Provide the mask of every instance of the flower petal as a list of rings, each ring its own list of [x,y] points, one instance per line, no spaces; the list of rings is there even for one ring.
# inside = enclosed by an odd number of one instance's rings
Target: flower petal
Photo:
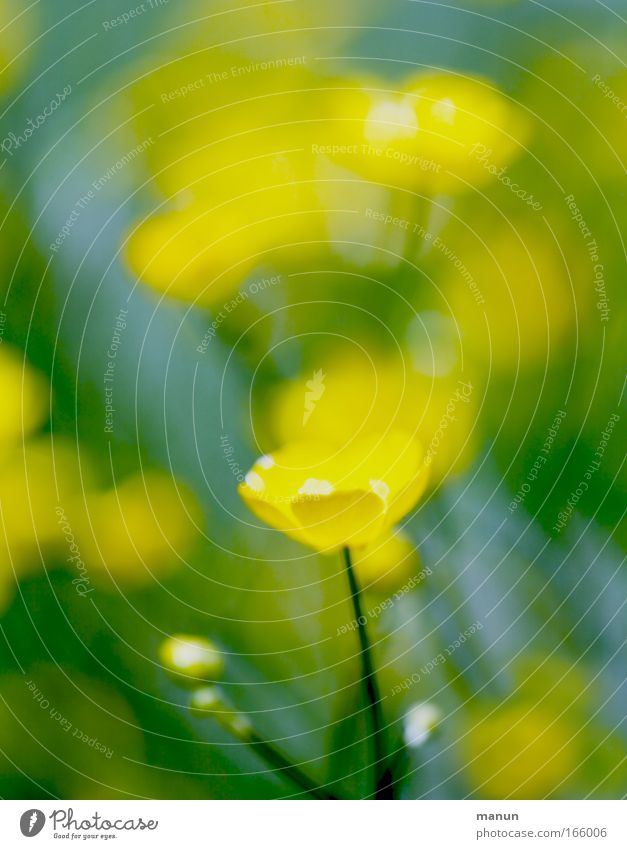
[[[309,544],[319,550],[332,551],[345,546],[353,547],[366,545],[379,535],[383,526],[386,507],[384,501],[374,493],[362,490],[337,491],[327,495],[305,495],[292,503],[293,514],[300,524],[304,536]]]
[[[317,444],[295,443],[268,455],[264,455],[257,460],[238,488],[239,494],[252,512],[269,525],[303,541],[298,531],[298,522],[293,515],[292,502],[299,497],[299,491],[311,485],[312,471],[333,453],[332,449]]]
[[[411,435],[399,430],[354,440],[348,448],[336,449],[320,443],[296,443],[258,459],[239,488],[240,495],[249,507],[259,518],[290,536],[319,550],[332,550],[345,546],[364,546],[371,542],[413,506],[425,488],[427,475],[422,448]]]
[[[428,476],[428,468],[424,462],[424,453],[421,445],[411,434],[404,431],[395,430],[383,435],[371,435],[355,442],[345,458],[345,462],[352,465],[352,479],[384,498],[387,504],[386,527],[391,526],[411,510],[425,490]]]

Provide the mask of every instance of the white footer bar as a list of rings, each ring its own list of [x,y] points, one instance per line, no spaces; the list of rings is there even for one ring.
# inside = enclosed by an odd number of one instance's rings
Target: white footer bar
[[[397,802],[353,801],[73,801],[0,801],[0,847],[37,847],[79,845],[181,849],[271,846],[278,849],[329,849],[344,846],[360,849],[399,847],[403,849],[430,849],[477,847],[539,847],[621,849],[627,847],[627,803],[623,801],[522,801],[512,802],[442,801],[401,801]]]

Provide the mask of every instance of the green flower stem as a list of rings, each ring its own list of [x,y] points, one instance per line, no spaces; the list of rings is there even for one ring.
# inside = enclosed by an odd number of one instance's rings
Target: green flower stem
[[[360,652],[362,672],[362,682],[369,702],[372,730],[376,780],[375,793],[375,798],[380,799],[393,798],[393,782],[391,773],[388,767],[384,734],[384,725],[381,707],[381,701],[372,656],[372,651],[365,624],[365,618],[362,611],[360,591],[355,574],[349,548],[345,547],[343,551],[344,562],[348,578],[360,645]]]
[[[258,735],[255,731],[250,730],[247,741],[251,746],[252,750],[261,756],[277,771],[291,780],[296,785],[316,799],[323,800],[337,799],[331,794],[326,792],[316,784],[272,745]]]
[[[289,779],[297,786],[316,799],[334,799],[338,798],[327,792],[312,780],[269,742],[258,734],[251,725],[249,718],[235,710],[226,703],[220,690],[213,686],[207,686],[192,693],[190,709],[195,717],[214,720],[227,732],[246,745],[260,757],[266,760],[273,769]]]

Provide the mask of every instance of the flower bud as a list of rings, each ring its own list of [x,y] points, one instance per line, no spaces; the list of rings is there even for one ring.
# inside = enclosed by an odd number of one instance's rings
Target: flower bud
[[[220,677],[224,668],[224,661],[223,656],[219,649],[207,639],[201,637],[178,634],[168,638],[161,644],[158,654],[161,662],[169,674],[179,686],[194,687],[198,685],[199,680],[214,680]]]
[[[221,725],[223,729],[231,733],[240,740],[245,741],[250,739],[252,729],[248,718],[225,703],[224,696],[219,687],[208,686],[193,691],[190,702],[190,709],[193,715],[198,718],[213,718]]]
[[[403,736],[405,743],[409,748],[416,749],[423,745],[431,736],[436,727],[441,720],[441,712],[437,706],[431,703],[415,703],[410,708],[405,715],[403,721]]]

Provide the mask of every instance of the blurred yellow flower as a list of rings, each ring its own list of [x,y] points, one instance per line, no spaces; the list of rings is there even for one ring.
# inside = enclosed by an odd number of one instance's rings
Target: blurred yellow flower
[[[321,150],[327,150],[350,124],[346,116],[368,100],[358,85],[317,76],[300,60],[285,64],[277,61],[253,74],[237,73],[243,57],[222,53],[209,63],[204,54],[165,65],[135,85],[131,94],[140,114],[137,133],[154,141],[146,147],[145,155],[154,174],[154,184],[172,203],[162,211],[134,225],[127,238],[125,255],[131,271],[145,283],[173,297],[213,306],[220,305],[257,265],[282,270],[297,262],[301,268],[310,253],[326,250],[324,205],[317,191],[316,174]],[[146,110],[147,103],[158,108]]]
[[[370,103],[363,120],[363,134],[359,144],[339,153],[340,160],[348,167],[352,167],[374,180],[390,181],[409,188],[420,187],[432,193],[464,191],[470,185],[482,185],[492,177],[492,171],[503,167],[524,147],[529,135],[529,122],[520,109],[485,79],[448,73],[420,73],[404,82],[397,91],[385,91],[382,83],[372,80],[364,83],[364,88],[370,92]]]
[[[246,187],[233,185],[233,198],[217,209],[214,204],[197,202],[183,209],[173,209],[151,217],[136,225],[127,238],[126,257],[131,270],[141,281],[170,296],[203,305],[222,306],[239,286],[244,288],[247,276],[258,266],[281,266],[288,261],[286,257],[297,250],[301,259],[306,256],[307,247],[298,243],[314,236],[316,228],[316,210],[306,203],[294,202],[293,186],[268,186],[258,193],[248,194]],[[276,257],[280,251],[284,257]]]
[[[565,783],[579,764],[579,750],[574,728],[551,712],[525,702],[500,708],[485,717],[477,717],[477,721],[459,741],[465,760],[469,778],[479,798],[493,798],[538,799],[566,794]]]
[[[0,612],[12,598],[16,581],[58,560],[65,560],[68,555],[68,546],[59,525],[59,511],[75,515],[74,507],[80,496],[81,485],[93,486],[93,471],[87,457],[79,456],[75,444],[62,436],[42,436],[14,449],[7,460],[0,465],[0,505],[2,513],[2,524],[0,528]]]
[[[64,553],[65,545],[60,529],[56,507],[61,504],[69,513],[80,495],[81,485],[91,486],[93,473],[86,457],[79,457],[75,445],[64,437],[42,437],[31,440],[13,452],[10,459],[0,467],[0,501],[4,526],[3,540],[6,547],[6,555],[19,575],[41,565],[41,556],[51,552]]]
[[[390,530],[374,540],[367,546],[355,554],[353,565],[360,586],[365,591],[387,594],[396,590],[405,584],[409,586],[420,570],[420,558],[410,538],[400,528]]]
[[[212,681],[220,678],[224,669],[224,657],[218,648],[211,642],[205,638],[192,635],[176,634],[163,641],[159,647],[158,656],[165,669],[179,685],[187,687],[197,687],[204,681]]]
[[[0,418],[0,461],[6,452],[8,447],[21,441],[43,423],[46,417],[49,403],[49,387],[46,379],[27,364],[22,354],[3,343],[0,347],[0,387],[2,391],[3,409]]]
[[[382,432],[390,427],[415,433],[425,448],[426,460],[431,472],[429,481],[432,486],[438,484],[447,474],[462,471],[474,457],[475,446],[472,432],[477,412],[478,393],[471,382],[461,380],[458,372],[435,377],[416,370],[406,354],[404,359],[379,352],[361,355],[337,349],[320,360],[319,368],[297,379],[283,382],[272,393],[269,400],[265,397],[255,408],[255,415],[265,427],[269,441],[279,444],[304,441],[319,441],[341,447],[349,444],[355,434],[364,435]],[[311,402],[311,412],[306,418],[303,413],[307,398],[311,396],[310,382],[314,372],[321,372],[324,376],[319,397]]]
[[[469,288],[464,281],[446,271],[444,281],[456,321],[461,329],[464,351],[474,361],[497,370],[510,370],[519,364],[526,365],[542,364],[547,358],[562,351],[570,333],[574,335],[577,307],[568,269],[558,247],[550,234],[538,227],[518,221],[515,228],[507,224],[490,228],[486,242],[468,237],[456,248],[482,294],[484,303],[478,307]]]
[[[259,518],[293,538],[316,549],[329,552],[344,547],[364,546],[373,541],[405,514],[410,511],[424,492],[427,476],[422,447],[411,435],[398,431],[391,431],[386,434],[357,438],[340,451],[318,442],[291,444],[271,454],[260,457],[239,487],[240,494],[247,505]]]
[[[86,495],[87,515],[77,529],[77,539],[89,576],[102,579],[106,576],[127,585],[142,585],[159,579],[177,569],[184,560],[190,546],[196,537],[201,516],[196,500],[188,490],[165,474],[156,470],[124,479],[113,488],[102,492],[94,491]]]

